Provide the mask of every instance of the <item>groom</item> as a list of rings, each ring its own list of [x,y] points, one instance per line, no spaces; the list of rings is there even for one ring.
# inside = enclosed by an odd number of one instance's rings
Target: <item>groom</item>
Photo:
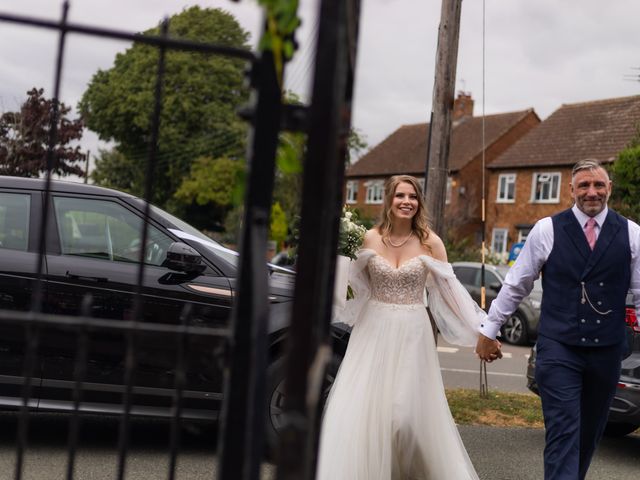
[[[640,312],[640,227],[606,207],[612,186],[607,173],[595,160],[582,160],[572,168],[571,195],[575,203],[572,208],[538,221],[530,233],[497,298],[493,301],[486,321],[482,324],[476,350],[480,358],[490,361],[499,356],[499,344],[495,339],[502,325],[532,288],[534,280],[542,273],[543,292],[535,374],[541,397],[546,431],[546,445],[544,453],[545,480],[581,480],[585,478],[594,451],[604,429],[620,373],[620,366],[625,346],[625,299],[628,289],[632,289],[636,311]]]

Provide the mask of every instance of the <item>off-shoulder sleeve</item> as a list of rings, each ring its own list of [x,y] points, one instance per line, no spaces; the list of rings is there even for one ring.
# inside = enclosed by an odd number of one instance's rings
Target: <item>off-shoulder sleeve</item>
[[[475,346],[478,338],[480,324],[486,319],[486,313],[480,308],[454,274],[451,264],[439,261],[425,255],[421,257],[428,267],[428,273],[426,283],[426,287],[428,294],[428,305],[440,332],[447,342],[463,346]]]
[[[349,268],[348,283],[351,287],[354,294],[354,298],[346,301],[345,305],[338,305],[334,302],[332,319],[332,323],[343,323],[352,326],[356,323],[362,312],[363,308],[371,296],[371,290],[368,273],[366,267],[371,256],[375,255],[375,251],[368,249],[361,249],[357,254],[357,260],[350,262]]]

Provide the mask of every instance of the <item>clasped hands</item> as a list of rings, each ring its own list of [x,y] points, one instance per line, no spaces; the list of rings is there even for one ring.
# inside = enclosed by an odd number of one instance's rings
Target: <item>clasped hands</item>
[[[501,350],[502,345],[497,339],[495,340],[489,338],[481,334],[480,334],[476,345],[475,352],[480,359],[490,363],[495,360],[503,357]]]

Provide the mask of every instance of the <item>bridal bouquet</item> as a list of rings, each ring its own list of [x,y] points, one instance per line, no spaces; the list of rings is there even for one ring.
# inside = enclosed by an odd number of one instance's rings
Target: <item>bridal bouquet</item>
[[[366,228],[356,222],[356,214],[345,207],[340,220],[340,225],[338,245],[338,255],[336,266],[336,289],[334,293],[334,301],[339,305],[343,305],[345,301],[354,298],[354,293],[350,285],[348,285],[348,273],[351,260],[355,260],[357,257],[356,253],[363,243]],[[345,296],[345,288],[346,290],[346,299]]]
[[[366,228],[356,222],[356,218],[354,212],[347,210],[345,206],[340,221],[340,226],[338,246],[338,254],[349,258],[354,261],[357,258],[356,253],[362,244],[366,232]]]

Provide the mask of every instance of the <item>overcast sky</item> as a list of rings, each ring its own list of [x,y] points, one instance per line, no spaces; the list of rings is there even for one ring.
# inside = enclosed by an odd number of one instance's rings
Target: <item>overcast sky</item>
[[[490,114],[533,108],[543,120],[563,104],[640,94],[640,82],[625,80],[625,76],[640,75],[640,57],[640,0],[486,0],[485,113]],[[353,123],[365,135],[370,146],[377,144],[401,125],[428,121],[432,98],[437,30],[440,20],[441,0],[363,0],[357,67]],[[256,43],[261,17],[255,0],[244,0],[239,3],[223,0],[71,0],[69,18],[72,22],[131,31],[142,31],[154,26],[164,17],[177,13],[187,6],[221,7],[234,14],[244,28],[252,33],[252,45]],[[20,27],[0,22],[0,111],[15,110],[26,97],[26,91],[34,86],[43,87],[51,95],[57,37],[55,33],[31,27]],[[116,53],[129,47],[124,43],[70,34],[68,38],[61,100],[74,107],[95,71],[111,67]],[[475,115],[481,115],[483,102],[482,33],[482,0],[463,0],[456,89],[470,92],[476,102]],[[313,71],[309,38],[316,30],[318,0],[300,0],[303,25],[298,37],[301,47],[296,60],[288,69],[288,88],[305,95]],[[49,19],[59,19],[62,0],[0,0],[0,12],[26,15]],[[87,135],[87,146],[96,140]]]

